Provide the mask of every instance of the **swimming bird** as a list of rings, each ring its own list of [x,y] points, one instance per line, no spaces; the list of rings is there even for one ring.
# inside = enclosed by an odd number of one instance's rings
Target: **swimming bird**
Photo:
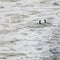
[[[41,24],[41,20],[39,20],[39,24]]]
[[[46,23],[46,19],[44,19],[44,23]]]

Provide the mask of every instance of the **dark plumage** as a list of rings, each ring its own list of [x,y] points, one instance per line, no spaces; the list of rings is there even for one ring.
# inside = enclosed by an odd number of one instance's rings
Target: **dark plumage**
[[[44,18],[44,23],[46,23],[46,20]]]
[[[39,24],[41,24],[41,20],[39,20]]]

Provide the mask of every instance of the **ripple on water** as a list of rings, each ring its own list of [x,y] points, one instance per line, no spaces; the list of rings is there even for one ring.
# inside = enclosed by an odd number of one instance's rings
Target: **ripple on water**
[[[17,2],[22,0],[0,0],[2,2]]]
[[[49,27],[54,26],[50,23],[40,23],[42,24],[36,23],[29,22],[24,26],[27,28],[40,28]]]
[[[11,53],[0,53],[0,59],[6,59],[16,57],[22,57],[27,56],[27,54],[18,52],[19,53],[13,52]]]
[[[24,21],[22,19],[29,17],[29,16],[25,14],[26,15],[22,14],[24,15],[20,14],[8,14],[6,15],[5,16],[6,20],[5,24],[6,22],[15,23],[21,23],[21,21]]]

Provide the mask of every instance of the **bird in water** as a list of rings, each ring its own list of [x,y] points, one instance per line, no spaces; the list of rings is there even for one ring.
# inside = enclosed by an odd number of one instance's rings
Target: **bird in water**
[[[44,23],[46,23],[46,19],[44,19]]]
[[[39,24],[41,24],[41,20],[39,20]]]
[[[39,24],[42,24],[41,21],[42,20],[39,20]],[[46,23],[46,19],[44,19],[44,23]]]

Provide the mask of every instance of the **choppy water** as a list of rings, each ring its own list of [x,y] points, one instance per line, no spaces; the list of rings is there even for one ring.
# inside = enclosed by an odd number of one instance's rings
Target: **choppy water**
[[[58,0],[0,0],[0,60],[60,60],[60,40],[59,42],[60,36],[60,20],[59,22],[60,16],[60,1]],[[45,22],[42,20],[47,19],[47,23],[43,23]],[[42,24],[39,24],[39,20],[43,21],[42,22]]]

